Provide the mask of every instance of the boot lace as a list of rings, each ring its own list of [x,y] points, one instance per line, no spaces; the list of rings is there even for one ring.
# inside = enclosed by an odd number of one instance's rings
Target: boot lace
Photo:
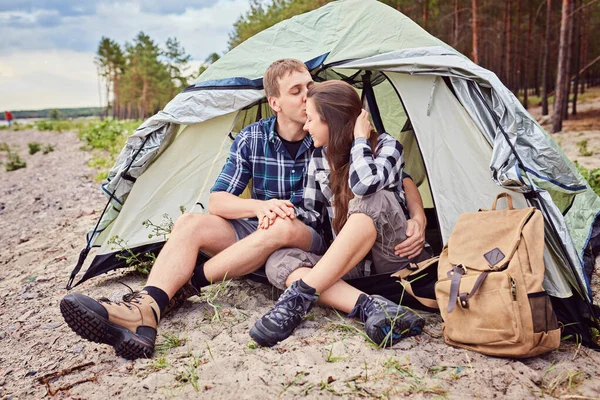
[[[305,303],[312,304],[315,300],[315,296],[294,290],[295,291],[286,291],[269,312],[264,317],[273,321],[279,325],[285,325],[291,319],[296,316],[303,316],[303,315],[309,307],[305,307]]]
[[[135,291],[129,286],[122,282],[118,282],[125,286],[131,291],[123,296],[121,301],[113,301],[105,297],[98,298],[98,302],[110,304],[114,304],[118,306],[124,305],[126,307],[130,310],[134,309],[129,303],[133,302],[137,304],[142,304],[139,300],[144,298],[146,294],[144,294],[139,291]]]

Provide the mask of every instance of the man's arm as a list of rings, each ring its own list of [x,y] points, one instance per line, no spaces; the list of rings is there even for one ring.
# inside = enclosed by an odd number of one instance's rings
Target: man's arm
[[[284,218],[288,217],[293,218],[293,204],[286,200],[279,200],[273,199],[265,201],[250,199],[243,199],[238,197],[247,186],[252,176],[251,151],[247,142],[248,132],[243,130],[236,138],[232,144],[229,156],[211,191],[208,207],[209,213],[228,219],[233,219],[258,217],[259,223],[263,222],[264,216],[269,218],[264,221],[272,223],[277,216]]]
[[[283,200],[273,199],[266,201],[251,199],[244,199],[227,192],[212,192],[209,198],[208,209],[210,213],[227,219],[234,219],[258,217],[261,222],[264,216],[268,217],[272,222],[277,216],[283,218],[287,217],[294,218],[294,213],[293,204],[287,200]]]
[[[395,254],[398,256],[412,258],[420,254],[424,247],[425,241],[425,231],[427,222],[421,197],[417,187],[411,178],[408,177],[403,179],[403,183],[408,211],[410,218],[407,222],[407,226],[406,231],[407,239],[395,247]]]

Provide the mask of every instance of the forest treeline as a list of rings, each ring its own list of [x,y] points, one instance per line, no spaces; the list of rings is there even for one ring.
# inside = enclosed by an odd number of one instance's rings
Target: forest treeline
[[[560,131],[563,118],[568,118],[567,110],[575,115],[578,95],[600,81],[600,41],[594,39],[600,27],[600,0],[380,0],[409,17],[430,33],[439,38],[485,68],[495,72],[507,87],[520,98],[525,106],[542,103],[544,116],[554,106],[553,131]],[[198,76],[206,66],[195,74],[185,73],[190,58],[176,39],[169,39],[162,49],[144,33],[140,33],[133,41],[122,47],[111,39],[103,38],[99,45],[97,62],[106,81],[107,97],[111,98],[111,115],[121,118],[145,118],[159,110],[179,91]],[[230,35],[229,48],[233,48],[257,33],[287,18],[318,8],[333,0],[251,0],[251,8],[237,20]],[[207,65],[217,60],[220,56],[214,52],[206,61]]]
[[[104,111],[105,113],[105,108],[97,107],[83,107],[81,108],[70,108],[48,109],[32,110],[12,111],[13,117],[18,120],[21,119],[35,118],[54,119],[73,118],[95,116],[101,116]],[[5,120],[5,114],[0,111],[0,120]]]
[[[106,99],[110,99],[105,114],[121,119],[144,119],[154,114],[160,110],[180,91],[196,78],[207,66],[202,67],[195,73],[189,70],[189,62],[191,57],[180,44],[176,38],[168,38],[163,48],[142,31],[130,42],[126,42],[123,46],[108,37],[102,37],[99,44],[95,61],[100,75],[105,83]],[[208,63],[219,57],[215,54],[206,59]]]

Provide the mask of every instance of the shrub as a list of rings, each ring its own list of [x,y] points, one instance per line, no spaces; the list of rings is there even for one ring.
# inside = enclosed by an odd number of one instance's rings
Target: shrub
[[[37,142],[30,142],[29,144],[28,142],[29,154],[32,155],[40,151],[41,149],[41,143]]]
[[[590,170],[582,166],[576,161],[575,162],[576,167],[580,173],[587,181],[596,194],[600,195],[600,168],[597,168]]]
[[[79,135],[80,139],[86,143],[90,148],[106,150],[113,154],[118,153],[124,145],[126,139],[133,131],[139,125],[139,121],[125,122],[121,122],[110,119],[106,119],[103,121],[89,125],[80,130]]]
[[[587,140],[584,140],[577,142],[577,146],[579,146],[579,155],[586,157],[591,156],[594,154],[593,151],[588,149],[588,142]]]
[[[46,144],[42,149],[43,154],[48,154],[50,152],[54,151],[54,146],[53,146],[50,144]]]
[[[7,172],[13,171],[21,168],[25,168],[26,166],[26,162],[20,158],[20,156],[16,153],[8,152],[7,157],[6,163],[5,167]]]
[[[0,142],[0,151],[9,152],[10,152],[10,148],[8,144],[5,142]]]

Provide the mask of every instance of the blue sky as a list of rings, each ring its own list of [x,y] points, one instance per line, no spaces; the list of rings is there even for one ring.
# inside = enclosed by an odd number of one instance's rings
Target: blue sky
[[[106,100],[99,98],[96,70],[93,60],[101,37],[106,36],[122,44],[133,39],[142,30],[159,44],[164,44],[168,37],[176,37],[194,61],[191,66],[196,69],[211,52],[224,53],[227,49],[228,36],[236,20],[249,9],[249,0],[136,0],[102,0],[92,1],[42,0],[34,1],[12,0],[0,0],[0,111],[60,107],[74,107],[97,106]]]

